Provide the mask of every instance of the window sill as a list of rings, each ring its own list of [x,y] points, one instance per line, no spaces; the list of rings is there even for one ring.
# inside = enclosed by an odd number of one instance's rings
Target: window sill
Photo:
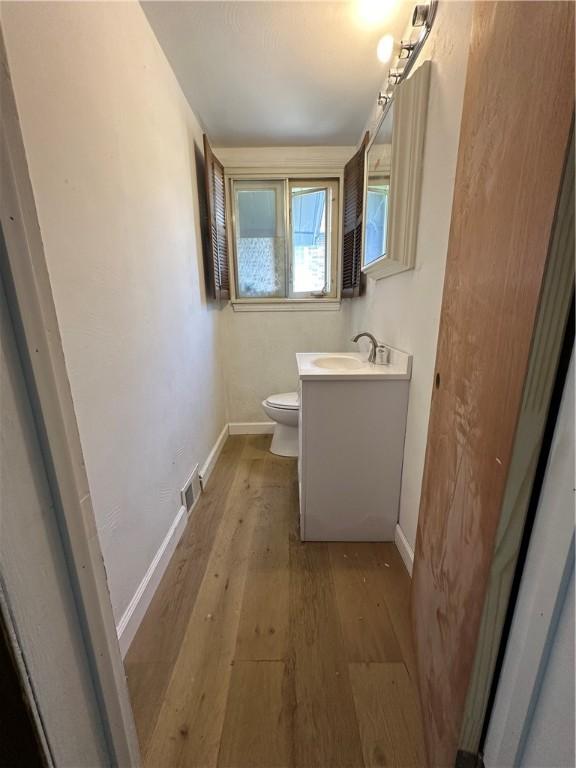
[[[362,268],[362,272],[368,276],[371,280],[379,280],[407,270],[413,269],[413,266],[407,265],[401,262],[395,261],[389,257],[385,256]]]
[[[288,300],[266,301],[235,300],[231,302],[234,312],[253,312],[312,311],[340,311],[340,299],[309,299],[307,300]]]

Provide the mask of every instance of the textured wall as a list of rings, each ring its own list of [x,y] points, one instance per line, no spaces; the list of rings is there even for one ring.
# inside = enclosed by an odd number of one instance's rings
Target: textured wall
[[[200,129],[138,3],[3,3],[3,26],[76,413],[116,620],[123,614],[180,507],[179,491],[196,462],[203,462],[226,420],[223,381],[217,351],[220,313],[207,306],[203,292],[194,146],[203,144]]]
[[[431,59],[433,63],[431,78],[424,157],[422,195],[415,269],[377,282],[369,279],[366,296],[345,302],[347,337],[367,328],[381,340],[413,354],[414,358],[407,423],[400,508],[400,525],[411,547],[415,543],[426,442],[450,220],[469,41],[472,4],[464,2],[440,3],[433,30],[421,55],[421,60]]]
[[[233,422],[260,422],[269,420],[260,407],[261,401],[271,394],[296,390],[298,386],[295,352],[337,352],[343,349],[345,335],[343,311],[284,311],[262,312],[236,312],[229,306],[225,311],[225,325],[223,337],[229,419]]]

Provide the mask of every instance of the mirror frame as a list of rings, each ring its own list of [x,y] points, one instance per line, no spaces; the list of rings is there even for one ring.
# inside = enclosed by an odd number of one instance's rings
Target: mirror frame
[[[364,170],[361,265],[361,272],[375,280],[413,268],[415,263],[418,219],[419,215],[423,152],[426,125],[431,63],[426,61],[409,77],[433,25],[439,0],[431,0],[427,5],[416,5],[412,17],[412,28],[421,30],[416,40],[402,40],[395,67],[389,71],[387,89],[379,94],[378,105],[382,107],[382,112],[365,151]],[[369,153],[394,101],[391,160],[389,204],[386,239],[386,252],[379,258],[365,266],[365,219],[369,170]]]
[[[378,279],[414,268],[415,262],[423,164],[423,156],[431,65],[431,61],[425,61],[414,73],[412,77],[402,82],[394,92],[394,117],[393,121],[389,196],[386,241],[386,253],[366,266],[364,261],[366,240],[365,234],[367,194],[369,177],[369,154],[390,109],[384,111],[377,128],[366,148],[364,170],[362,251],[362,272],[372,279]]]

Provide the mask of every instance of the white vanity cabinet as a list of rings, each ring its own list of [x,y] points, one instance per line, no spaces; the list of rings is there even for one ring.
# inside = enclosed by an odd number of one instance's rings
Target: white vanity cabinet
[[[382,366],[365,362],[359,354],[336,355],[305,353],[297,354],[300,398],[300,447],[298,468],[300,500],[300,531],[302,540],[321,541],[393,541],[398,515],[411,362],[411,355],[391,349],[390,365]]]

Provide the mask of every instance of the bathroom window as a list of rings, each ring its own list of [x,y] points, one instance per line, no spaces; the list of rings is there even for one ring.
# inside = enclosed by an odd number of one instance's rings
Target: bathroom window
[[[368,265],[387,254],[388,208],[390,185],[390,177],[372,177],[367,187],[366,195],[365,247],[364,264]]]
[[[337,295],[337,240],[338,180],[282,179],[267,180],[232,179],[232,189],[236,299],[241,302],[317,300],[335,299]]]

